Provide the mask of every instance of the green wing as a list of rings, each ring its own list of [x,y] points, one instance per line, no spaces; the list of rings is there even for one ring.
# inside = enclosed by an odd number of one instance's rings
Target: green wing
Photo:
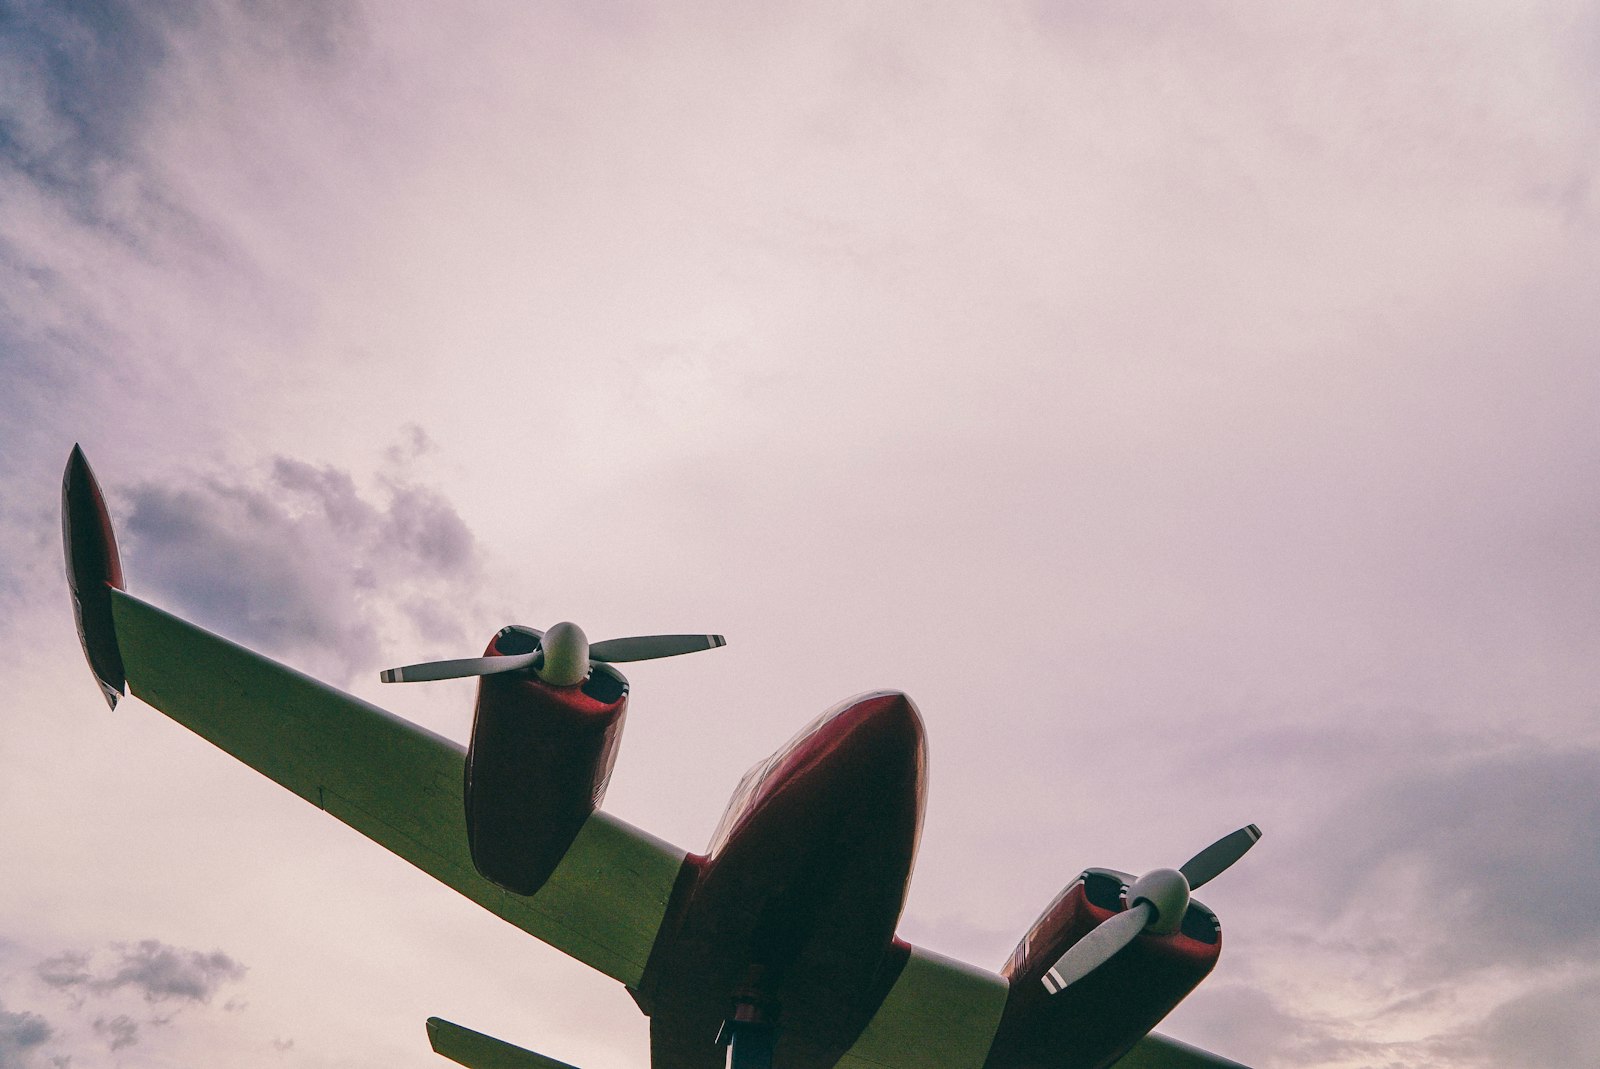
[[[478,876],[467,853],[462,792],[465,753],[461,745],[177,618],[119,590],[111,592],[116,638],[132,693],[202,737],[524,931],[629,986],[638,985],[685,853],[601,811],[592,815],[546,885],[531,898],[508,893]],[[903,974],[858,1042],[840,1062],[841,1069],[980,1069],[1005,1002],[1005,981],[999,976],[914,947]],[[1141,1039],[1114,1069],[1245,1069],[1236,1063],[1154,1034]]]
[[[468,854],[463,802],[464,748],[361,700],[199,628],[116,589],[112,592],[116,639],[132,693],[202,737],[524,931],[631,987],[638,985],[685,853],[605,813],[593,813],[545,886],[531,898],[505,891],[478,876]]]
[[[1006,1003],[1008,986],[1004,977],[914,946],[904,969],[861,1036],[840,1061],[835,1069],[982,1069]]]
[[[577,1069],[570,1065],[437,1017],[428,1018],[426,1027],[431,1046],[435,1052],[469,1069]]]
[[[1130,1051],[1114,1064],[1113,1069],[1248,1069],[1241,1064],[1152,1032],[1138,1041]]]

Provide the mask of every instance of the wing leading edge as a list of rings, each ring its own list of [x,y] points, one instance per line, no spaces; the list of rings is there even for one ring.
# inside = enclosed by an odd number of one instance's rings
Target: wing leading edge
[[[1112,1069],[1248,1069],[1244,1065],[1156,1033],[1151,1033],[1138,1041],[1131,1050],[1114,1064]]]
[[[638,985],[685,853],[601,811],[591,816],[545,886],[530,898],[509,893],[478,876],[468,853],[463,802],[464,749],[460,745],[187,622],[119,590],[111,590],[115,634],[131,692],[166,715],[515,926],[628,986]]]

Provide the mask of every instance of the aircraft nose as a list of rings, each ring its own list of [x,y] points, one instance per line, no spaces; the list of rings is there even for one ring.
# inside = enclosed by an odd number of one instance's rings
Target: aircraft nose
[[[928,766],[924,724],[915,703],[901,691],[885,691],[862,696],[849,707],[843,717],[851,722],[846,747],[852,754],[840,763],[842,794],[876,826],[903,827],[909,835],[907,865],[920,835]]]
[[[858,754],[883,771],[905,763],[919,769],[926,764],[926,745],[924,725],[919,711],[908,695],[898,691],[882,691],[863,695],[850,703],[840,717]]]
[[[912,734],[919,737],[924,733],[920,712],[908,695],[899,691],[882,691],[868,694],[856,699],[851,711],[858,717],[862,727],[871,727],[881,731]]]

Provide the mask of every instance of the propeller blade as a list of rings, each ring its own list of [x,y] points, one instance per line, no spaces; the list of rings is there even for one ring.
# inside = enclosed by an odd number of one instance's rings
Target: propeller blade
[[[1234,864],[1261,838],[1261,831],[1256,825],[1251,824],[1219,839],[1186,862],[1179,870],[1188,882],[1191,889],[1198,889]]]
[[[1055,994],[1086,976],[1134,940],[1146,927],[1154,913],[1148,902],[1141,902],[1107,919],[1070,947],[1044,975],[1043,982],[1049,993]]]
[[[536,650],[531,652],[507,656],[495,656],[428,662],[384,670],[380,675],[381,681],[386,683],[428,681],[499,674],[528,667],[536,661],[542,651]]]
[[[592,660],[610,663],[638,661],[663,658],[702,651],[727,645],[722,635],[658,635],[617,638],[590,644],[589,655]]]

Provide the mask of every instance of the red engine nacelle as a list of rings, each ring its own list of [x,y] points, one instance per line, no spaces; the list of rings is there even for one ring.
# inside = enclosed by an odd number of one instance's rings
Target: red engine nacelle
[[[1042,977],[1064,952],[1104,920],[1126,908],[1125,892],[1134,877],[1114,870],[1089,869],[1061,893],[1033,925],[1001,972],[1010,980],[1010,995],[985,1069],[1096,1069],[1112,1064],[1175,1007],[1211,971],[1221,950],[1220,926],[1212,911],[1192,900],[1177,932],[1170,935],[1144,934],[1097,969],[1055,995],[1046,991]]]
[[[596,662],[584,682],[571,687],[555,687],[530,674],[514,673],[482,677],[466,765],[464,793],[469,847],[475,867],[487,880],[518,894],[531,895],[544,884],[606,792],[624,723],[628,686],[626,679],[609,665]],[[527,629],[512,626],[502,629],[490,643],[485,656],[527,653],[536,648],[537,636]]]

